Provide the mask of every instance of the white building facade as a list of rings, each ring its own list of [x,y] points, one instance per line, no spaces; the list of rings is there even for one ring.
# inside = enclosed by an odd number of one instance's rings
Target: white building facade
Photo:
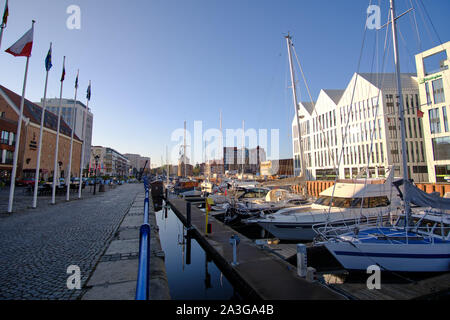
[[[303,161],[307,179],[329,180],[365,177],[368,170],[368,177],[383,177],[388,167],[394,166],[395,176],[401,177],[401,150],[397,92],[395,81],[395,74],[362,74],[355,74],[345,90],[322,90],[314,107],[309,103],[299,103],[299,116],[304,155],[303,160],[298,149],[298,134],[295,118],[292,125],[294,158],[294,174],[298,176]],[[428,181],[427,168],[423,133],[422,119],[418,117],[419,101],[419,94],[417,80],[412,74],[401,74],[405,107],[406,135],[409,176],[417,182]]]
[[[450,74],[449,67],[450,41],[444,44],[426,51],[420,54],[416,55],[416,64],[421,102],[421,109],[423,113],[423,118],[426,152],[429,177],[430,182],[450,182],[450,120],[449,116],[450,112]]]

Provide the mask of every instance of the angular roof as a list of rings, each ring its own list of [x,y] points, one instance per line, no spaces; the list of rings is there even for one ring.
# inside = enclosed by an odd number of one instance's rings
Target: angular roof
[[[323,90],[333,102],[337,105],[339,102],[345,91],[346,90],[334,89],[323,89]]]
[[[30,119],[30,121],[38,125],[40,125],[42,113],[42,108],[39,106],[26,99],[25,98],[23,112],[24,116]],[[0,86],[0,94],[4,94],[11,100],[14,105],[13,107],[19,110],[21,101],[21,96],[8,89],[1,85]],[[57,129],[58,116],[47,110],[46,110],[45,114],[44,125],[47,128],[56,131]],[[71,129],[69,125],[61,117],[60,128],[60,133],[67,136],[71,136]],[[78,137],[74,133],[74,139],[81,141]]]
[[[300,102],[300,103],[310,115],[311,115],[314,109],[315,105],[316,102]]]
[[[378,88],[383,89],[394,89],[397,87],[396,74],[394,73],[359,73],[359,77],[360,76]],[[401,73],[400,77],[403,88],[417,88],[416,74],[410,73]]]

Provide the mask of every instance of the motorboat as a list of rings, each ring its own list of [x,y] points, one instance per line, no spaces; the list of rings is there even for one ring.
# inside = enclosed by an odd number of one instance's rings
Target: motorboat
[[[313,229],[314,225],[327,224],[352,225],[362,220],[366,220],[370,221],[380,219],[388,219],[390,214],[399,208],[401,204],[400,198],[392,185],[393,171],[391,171],[390,176],[385,183],[381,184],[349,183],[337,183],[333,186],[323,191],[312,205],[307,204],[283,209],[271,214],[253,218],[247,220],[246,224],[256,223],[281,240],[287,240],[310,241],[317,235]]]

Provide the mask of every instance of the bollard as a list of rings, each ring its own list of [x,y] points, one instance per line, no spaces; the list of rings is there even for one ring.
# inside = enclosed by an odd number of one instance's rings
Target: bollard
[[[312,267],[308,267],[307,270],[306,276],[306,280],[310,282],[314,282],[317,281],[316,269]]]
[[[238,265],[237,258],[237,247],[239,244],[240,240],[238,236],[237,235],[233,235],[230,239],[230,243],[233,247],[233,261],[231,264],[232,266],[236,266]]]
[[[186,214],[187,226],[186,226],[189,230],[191,227],[191,204],[192,203],[188,202],[186,204]]]
[[[303,244],[297,244],[297,272],[300,277],[306,277],[307,271],[307,249],[305,245]]]

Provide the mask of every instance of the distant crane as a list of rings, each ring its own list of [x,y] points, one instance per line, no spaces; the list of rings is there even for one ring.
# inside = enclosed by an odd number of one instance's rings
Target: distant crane
[[[138,180],[141,181],[142,179],[142,177],[144,173],[145,169],[147,166],[148,160],[146,160],[144,167],[140,169],[139,176]]]

